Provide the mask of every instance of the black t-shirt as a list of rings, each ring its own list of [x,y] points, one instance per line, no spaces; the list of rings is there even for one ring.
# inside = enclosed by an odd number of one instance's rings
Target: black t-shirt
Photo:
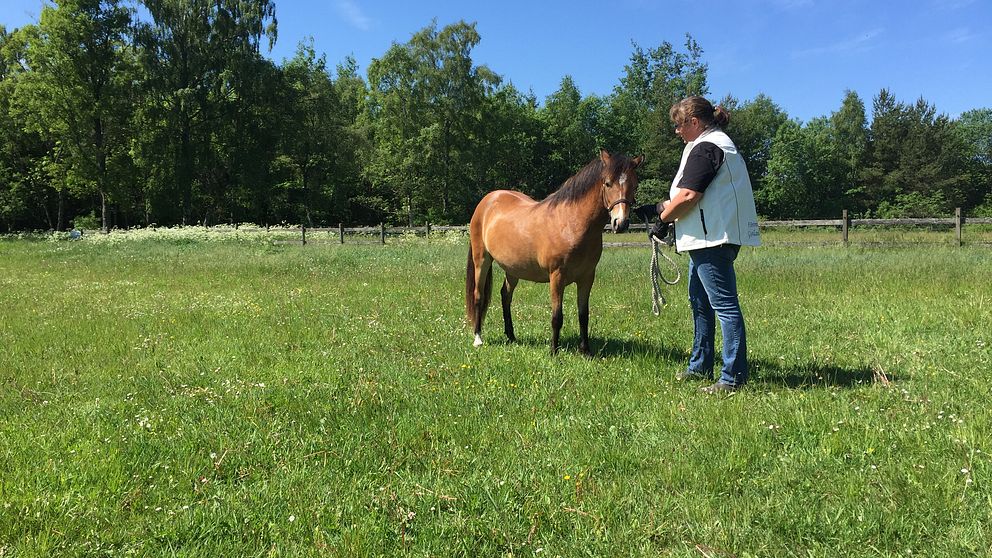
[[[724,153],[719,147],[710,142],[701,142],[692,148],[687,159],[678,188],[687,188],[702,194],[715,177],[724,159]]]

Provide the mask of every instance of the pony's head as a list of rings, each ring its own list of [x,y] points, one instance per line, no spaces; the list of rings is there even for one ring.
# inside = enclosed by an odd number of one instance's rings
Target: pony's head
[[[618,233],[626,231],[628,227],[632,207],[634,203],[638,182],[636,171],[643,161],[643,155],[632,158],[617,154],[610,155],[606,150],[602,150],[600,156],[602,163],[603,203],[610,216],[610,222],[613,233]]]

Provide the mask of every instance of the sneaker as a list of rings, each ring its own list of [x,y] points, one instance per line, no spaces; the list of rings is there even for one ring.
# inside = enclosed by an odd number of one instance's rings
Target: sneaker
[[[700,388],[700,392],[710,395],[714,395],[719,393],[732,394],[739,390],[739,386],[735,386],[721,382],[717,382],[712,385]]]
[[[681,382],[692,381],[711,381],[712,378],[696,372],[687,370],[677,373],[676,380]]]

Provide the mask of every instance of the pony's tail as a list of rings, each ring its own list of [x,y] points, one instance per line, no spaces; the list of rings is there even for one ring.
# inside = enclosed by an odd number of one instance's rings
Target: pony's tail
[[[466,317],[469,325],[474,326],[476,319],[476,314],[477,306],[475,302],[475,297],[476,283],[475,276],[476,272],[472,246],[470,245],[468,250],[466,276]],[[483,298],[481,302],[481,307],[484,313],[490,302],[492,287],[492,270],[490,266],[489,271],[484,279],[485,283],[483,290]]]

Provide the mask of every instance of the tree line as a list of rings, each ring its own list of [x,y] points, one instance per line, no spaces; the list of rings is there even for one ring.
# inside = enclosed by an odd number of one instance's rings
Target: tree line
[[[294,57],[277,64],[263,55],[277,40],[275,5],[272,0],[56,0],[42,9],[38,22],[10,31],[0,25],[0,223],[7,230],[234,223],[330,225],[337,223],[464,223],[486,191],[510,187],[541,199],[603,149],[646,156],[638,199],[648,203],[664,197],[683,150],[669,123],[668,108],[680,98],[709,92],[703,49],[689,34],[679,47],[666,42],[646,49],[635,43],[621,78],[609,95],[583,95],[568,75],[543,103],[471,57],[481,38],[474,23],[459,22],[441,27],[432,23],[372,61],[364,76],[350,56],[332,68],[309,40],[299,44]],[[844,207],[861,216],[930,216],[962,207],[969,214],[992,215],[992,108],[976,108],[951,119],[923,99],[906,104],[884,89],[873,98],[871,120],[858,93],[846,91],[836,112],[802,123],[764,94],[743,102],[732,96],[719,100],[733,115],[728,131],[746,158],[761,215],[768,218],[835,218]]]

